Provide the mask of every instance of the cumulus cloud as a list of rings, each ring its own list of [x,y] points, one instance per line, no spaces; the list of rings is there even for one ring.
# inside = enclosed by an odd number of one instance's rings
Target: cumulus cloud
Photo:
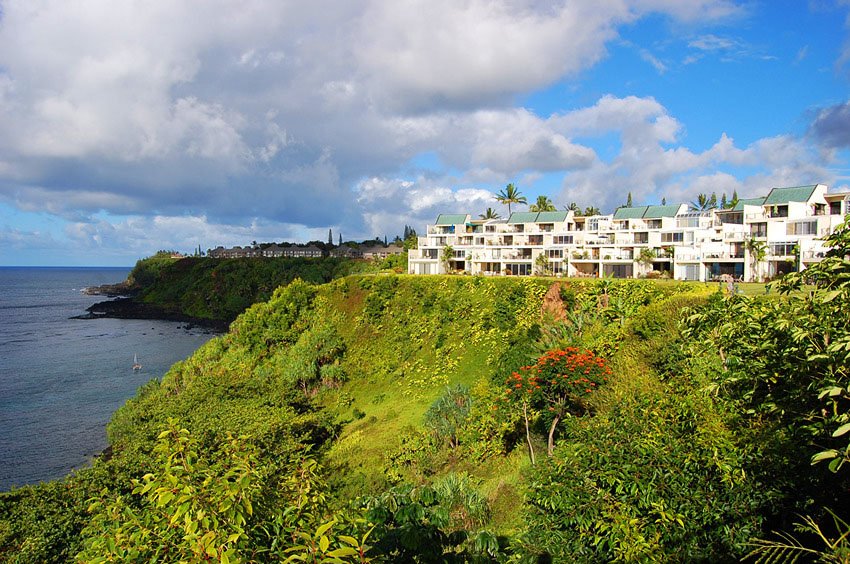
[[[559,126],[572,131],[578,136],[602,136],[613,132],[619,136],[622,148],[615,157],[607,161],[598,159],[588,168],[571,172],[565,175],[559,202],[577,201],[581,206],[593,203],[606,211],[624,203],[627,192],[631,191],[635,202],[656,203],[664,196],[670,202],[691,200],[699,193],[731,193],[736,189],[741,197],[765,193],[770,187],[811,182],[829,182],[833,175],[822,155],[804,141],[788,136],[761,139],[744,148],[737,147],[732,139],[724,133],[713,146],[701,152],[695,152],[683,146],[669,146],[678,142],[682,126],[662,105],[652,98],[605,96],[593,106],[564,114],[558,118]],[[744,167],[755,171],[740,179],[719,170],[727,167]]]
[[[810,128],[810,130],[818,140],[826,146],[832,148],[845,148],[850,147],[850,101],[821,109],[817,114]]]
[[[721,139],[713,153],[701,154],[665,145],[677,142],[683,126],[654,99],[604,97],[591,107],[544,117],[517,106],[517,98],[583,72],[604,58],[620,27],[654,12],[692,25],[740,15],[741,9],[729,0],[580,0],[560,3],[535,0],[426,0],[328,2],[193,0],[128,3],[92,0],[82,5],[64,0],[8,0],[0,16],[0,199],[20,210],[49,212],[70,222],[65,236],[81,245],[111,245],[110,241],[151,243],[145,233],[156,233],[184,249],[195,229],[202,239],[236,243],[252,231],[306,236],[338,225],[353,237],[398,231],[400,225],[432,220],[434,214],[453,207],[482,209],[493,203],[481,188],[452,188],[454,181],[463,186],[499,185],[516,178],[532,179],[544,173],[566,173],[567,182],[591,188],[585,197],[602,192],[606,173],[645,186],[645,192],[713,159],[753,159]],[[617,132],[624,152],[607,164],[583,140],[602,131]],[[455,177],[423,178],[409,162],[422,153],[435,153]],[[711,38],[694,39],[697,52],[712,45]],[[646,57],[661,73],[664,62]]]
[[[364,213],[368,227],[375,235],[396,233],[401,225],[421,226],[433,222],[440,213],[481,213],[488,207],[496,207],[492,191],[473,187],[456,189],[451,187],[456,183],[454,178],[438,180],[419,177],[414,181],[395,178],[381,178],[375,177],[359,182],[355,189],[358,201],[364,208]]]

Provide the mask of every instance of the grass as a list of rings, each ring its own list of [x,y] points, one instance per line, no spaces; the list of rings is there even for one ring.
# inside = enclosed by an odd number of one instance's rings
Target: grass
[[[332,488],[339,500],[379,494],[399,479],[422,483],[453,473],[469,474],[490,503],[493,518],[487,526],[498,534],[511,534],[524,528],[522,509],[526,486],[525,475],[531,464],[523,441],[508,454],[480,460],[473,457],[466,446],[429,451],[422,433],[425,412],[448,385],[462,384],[469,386],[491,377],[507,332],[494,339],[484,338],[473,320],[477,309],[509,292],[514,280],[482,281],[480,290],[475,284],[454,284],[460,277],[434,277],[430,285],[415,277],[399,277],[402,281],[389,297],[388,309],[371,323],[362,319],[371,289],[361,287],[356,278],[323,286],[326,306],[335,313],[337,330],[348,348],[341,362],[349,379],[338,388],[324,390],[319,401],[334,414],[339,425],[338,437],[328,451],[326,461],[331,472]],[[662,351],[675,331],[679,308],[717,290],[715,284],[661,280],[653,282],[661,287],[688,286],[693,291],[642,309],[633,322],[646,315],[654,321],[643,324],[664,337],[642,338],[626,327],[626,339],[610,359],[619,375],[596,405],[601,417],[617,403],[657,392],[661,385],[650,363],[654,352]],[[545,434],[537,433],[534,438],[538,460],[546,457]],[[747,295],[764,295],[765,284],[738,284]],[[454,304],[462,310],[462,316],[446,304]],[[598,332],[611,330],[600,326]],[[587,335],[590,343],[596,336]]]

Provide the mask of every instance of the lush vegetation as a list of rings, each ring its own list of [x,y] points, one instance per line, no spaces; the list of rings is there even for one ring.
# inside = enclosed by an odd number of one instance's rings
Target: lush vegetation
[[[270,298],[274,289],[298,279],[314,284],[322,284],[353,273],[376,272],[382,269],[406,268],[406,255],[375,262],[359,261],[343,258],[255,258],[221,259],[190,257],[174,260],[168,252],[159,254],[138,261],[128,277],[128,285],[138,291],[138,299],[162,309],[201,319],[231,321],[251,305]]]
[[[294,280],[240,315],[226,335],[212,340],[158,381],[152,381],[116,413],[108,428],[110,454],[62,481],[22,488],[0,495],[0,560],[12,562],[283,561],[302,562],[683,561],[789,560],[797,555],[837,562],[847,557],[848,477],[850,419],[847,362],[850,351],[850,229],[832,239],[837,251],[803,276],[789,276],[774,291],[758,296],[726,295],[713,286],[647,281],[582,280],[556,281],[542,278],[412,277],[387,274],[348,276],[320,285]]]

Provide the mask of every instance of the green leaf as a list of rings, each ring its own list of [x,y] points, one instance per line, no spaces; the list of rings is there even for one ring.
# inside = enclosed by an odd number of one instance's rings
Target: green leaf
[[[326,553],[328,556],[340,558],[348,556],[356,556],[360,553],[353,548],[347,547],[342,547]]]
[[[322,553],[326,552],[329,547],[330,542],[327,536],[322,535],[319,540],[319,546]]]
[[[359,545],[358,541],[354,538],[350,536],[344,535],[339,535],[338,539],[352,546],[353,547],[359,547]]]
[[[838,437],[850,431],[850,423],[847,423],[841,426],[833,432],[832,437]]]
[[[832,450],[823,451],[812,456],[811,463],[813,465],[824,460],[833,459],[839,455],[838,451],[831,449]]]
[[[318,536],[324,535],[336,522],[337,521],[333,520],[329,522],[322,525],[316,530],[315,535]]]

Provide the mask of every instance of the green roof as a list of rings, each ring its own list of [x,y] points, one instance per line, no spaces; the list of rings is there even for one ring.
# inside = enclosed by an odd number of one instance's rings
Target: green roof
[[[636,219],[643,218],[647,210],[647,206],[641,206],[637,207],[621,207],[616,210],[613,218],[614,220],[631,219]]]
[[[816,185],[782,188],[773,188],[764,201],[764,205],[770,205],[785,204],[789,202],[806,202],[810,198],[814,191]]]
[[[743,211],[744,205],[756,206],[760,206],[764,204],[765,197],[756,197],[758,198],[743,199],[739,199],[736,205],[732,209],[732,211]]]
[[[673,204],[671,205],[660,205],[648,206],[646,213],[643,218],[650,219],[657,219],[665,217],[675,217],[680,209],[681,204]]]
[[[536,221],[538,214],[537,212],[513,212],[510,217],[507,223],[511,224],[524,223],[533,223]]]
[[[561,222],[565,221],[568,214],[568,211],[548,211],[546,212],[540,212],[537,217],[536,223],[548,223]]]
[[[437,219],[435,225],[452,225],[463,224],[466,222],[468,215],[466,214],[440,214]]]

